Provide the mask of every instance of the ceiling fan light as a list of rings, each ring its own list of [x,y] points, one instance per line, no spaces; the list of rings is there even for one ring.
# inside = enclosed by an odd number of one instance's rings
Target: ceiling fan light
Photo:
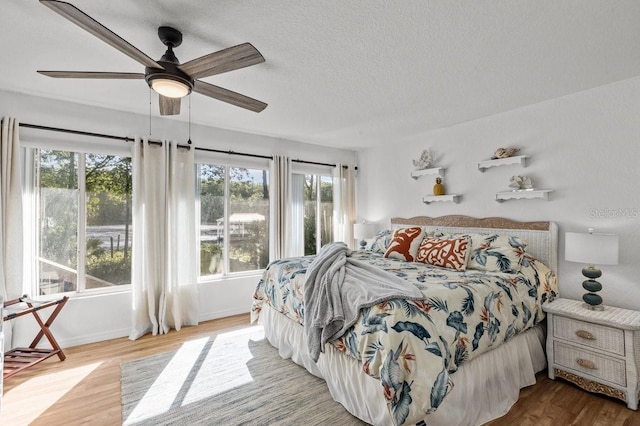
[[[190,93],[190,87],[183,83],[179,81],[165,78],[156,78],[151,81],[151,88],[158,93],[166,97],[173,98],[182,98]]]

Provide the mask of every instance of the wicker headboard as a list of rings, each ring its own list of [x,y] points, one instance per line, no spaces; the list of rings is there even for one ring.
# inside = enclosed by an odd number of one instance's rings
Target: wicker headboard
[[[557,276],[558,258],[558,229],[556,223],[547,221],[521,222],[505,218],[494,217],[486,218],[476,218],[458,215],[434,217],[421,216],[410,218],[391,218],[391,224],[392,228],[411,226],[420,226],[429,231],[441,231],[445,233],[494,233],[500,235],[512,235],[524,238],[528,242],[526,251],[547,265]]]

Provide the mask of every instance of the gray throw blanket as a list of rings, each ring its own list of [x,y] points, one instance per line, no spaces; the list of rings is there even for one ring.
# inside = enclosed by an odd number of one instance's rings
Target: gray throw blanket
[[[342,242],[334,242],[323,246],[307,270],[304,288],[304,324],[309,354],[316,363],[326,343],[339,338],[356,322],[360,309],[372,306],[387,300],[400,298],[414,300],[424,299],[424,295],[417,287],[401,278],[361,261],[351,258],[352,251]]]

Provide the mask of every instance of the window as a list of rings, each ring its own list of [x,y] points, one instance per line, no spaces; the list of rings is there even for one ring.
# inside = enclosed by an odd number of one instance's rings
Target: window
[[[303,238],[304,255],[315,255],[324,244],[332,241],[333,221],[333,177],[313,174],[293,174],[293,181],[293,223],[303,227],[302,232],[293,233],[299,235]]]
[[[197,168],[200,209],[200,277],[224,275],[264,269],[269,264],[269,208],[268,171],[264,169],[239,167],[211,164],[199,164]]]
[[[36,262],[33,269],[36,276],[37,294],[44,295],[64,292],[114,288],[131,282],[131,217],[132,189],[131,158],[121,156],[48,149],[33,149],[33,163],[34,203],[35,221],[34,250]]]

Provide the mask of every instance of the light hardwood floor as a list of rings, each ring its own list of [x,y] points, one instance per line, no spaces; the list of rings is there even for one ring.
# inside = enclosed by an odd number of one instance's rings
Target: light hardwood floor
[[[154,337],[146,336],[134,342],[124,338],[64,349],[67,360],[60,362],[55,357],[20,373],[5,381],[3,408],[0,414],[0,425],[121,425],[120,363],[176,349],[185,341],[206,335],[216,334],[249,326],[249,316],[245,314],[206,322],[196,327],[188,327],[179,332],[172,331],[168,334]],[[537,384],[521,391],[520,399],[507,415],[487,424],[491,426],[521,425],[526,426],[551,425],[556,426],[565,425],[640,426],[640,412],[629,410],[624,403],[605,397],[591,394],[561,380],[550,381],[543,372],[537,375]]]

